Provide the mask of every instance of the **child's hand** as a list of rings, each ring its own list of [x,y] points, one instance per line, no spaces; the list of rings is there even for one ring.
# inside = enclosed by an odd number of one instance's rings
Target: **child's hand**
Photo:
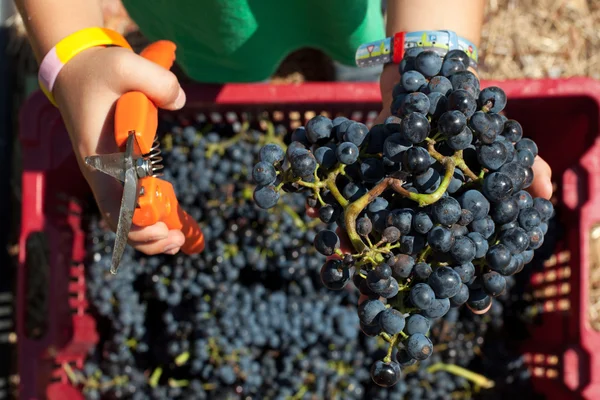
[[[392,102],[392,94],[395,84],[400,81],[400,74],[398,70],[398,66],[393,64],[387,64],[384,68],[380,78],[380,88],[382,96],[383,109],[375,121],[375,124],[384,123],[386,118],[390,116],[390,109]],[[537,156],[533,166],[534,176],[534,180],[532,184],[527,190],[533,197],[542,197],[548,199],[552,196],[553,190],[551,180],[552,172],[550,167],[541,157]],[[472,72],[476,74],[473,70]]]
[[[172,110],[180,109],[185,103],[185,95],[174,74],[134,53],[126,49],[114,48],[93,48],[80,53],[67,64],[58,76],[54,92],[55,97],[68,130],[79,165],[92,190],[101,211],[112,229],[116,230],[122,192],[122,186],[113,178],[85,165],[84,158],[91,155],[118,152],[113,131],[114,108],[116,100],[124,93],[135,90],[143,92],[161,108]],[[175,254],[184,243],[184,235],[178,230],[169,230],[164,223],[160,222],[152,226],[142,227],[132,226],[128,243],[138,250],[148,254],[168,253]]]

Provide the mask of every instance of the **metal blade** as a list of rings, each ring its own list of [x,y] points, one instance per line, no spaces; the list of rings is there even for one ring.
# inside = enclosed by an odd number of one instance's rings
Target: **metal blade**
[[[138,190],[137,186],[138,180],[132,157],[133,147],[133,136],[129,136],[124,159],[125,168],[124,175],[124,182],[123,195],[120,208],[114,248],[112,257],[110,273],[116,274],[127,242],[127,238],[132,224],[132,220],[138,196]]]
[[[98,155],[90,156],[85,158],[85,163],[90,166],[122,182],[125,182],[125,153],[114,153],[112,154]]]

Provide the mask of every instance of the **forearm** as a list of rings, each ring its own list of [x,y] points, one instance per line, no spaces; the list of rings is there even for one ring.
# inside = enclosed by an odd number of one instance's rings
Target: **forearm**
[[[14,0],[17,6],[27,29],[29,39],[39,63],[50,49],[56,45],[60,40],[77,31],[88,27],[103,26],[103,16],[99,0]]]
[[[484,0],[388,0],[386,31],[388,37],[398,32],[405,31],[405,32],[425,30],[451,30],[478,46],[480,42],[485,2]]]

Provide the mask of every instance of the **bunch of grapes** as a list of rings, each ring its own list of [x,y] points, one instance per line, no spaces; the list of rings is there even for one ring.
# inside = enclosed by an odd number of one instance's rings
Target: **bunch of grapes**
[[[351,279],[363,295],[358,310],[362,332],[369,336],[379,336],[389,343],[387,354],[371,366],[371,377],[379,386],[394,386],[401,378],[401,369],[431,357],[433,346],[428,334],[432,321],[444,316],[450,309],[464,304],[475,313],[486,313],[493,299],[506,291],[506,278],[519,272],[532,260],[534,251],[542,245],[553,210],[552,203],[542,198],[533,198],[526,190],[534,180],[533,163],[539,151],[535,142],[524,137],[521,125],[501,114],[507,102],[506,94],[498,86],[481,89],[479,79],[470,71],[467,53],[452,50],[443,58],[433,51],[409,48],[400,65],[401,80],[394,88],[391,115],[385,122],[371,127],[341,116],[332,120],[319,114],[294,132],[286,151],[276,144],[268,144],[260,150],[260,160],[253,168],[253,178],[257,184],[253,198],[259,207],[269,209],[278,203],[281,192],[308,192],[307,206],[317,208],[320,220],[327,224],[336,223],[339,230],[322,229],[314,238],[314,248],[328,258],[321,270],[321,280],[328,289],[341,290]]]

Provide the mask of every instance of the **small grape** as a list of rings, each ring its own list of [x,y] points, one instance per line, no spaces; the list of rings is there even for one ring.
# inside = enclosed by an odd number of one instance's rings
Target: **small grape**
[[[349,280],[350,280],[349,271],[347,268],[343,268],[343,263],[339,260],[328,260],[322,267],[320,273],[321,281],[325,287],[331,290],[342,290]]]
[[[336,150],[336,155],[338,160],[342,163],[348,165],[354,164],[357,160],[359,155],[359,150],[357,146],[353,143],[349,142],[344,142],[339,145]]]
[[[409,355],[415,359],[422,361],[428,358],[432,354],[433,350],[433,346],[429,338],[419,332],[410,336],[407,341],[406,348]]]
[[[314,245],[317,251],[325,256],[329,256],[335,253],[335,250],[339,248],[339,239],[337,235],[334,231],[328,230],[320,230],[315,236],[314,241]]]
[[[257,186],[254,191],[253,198],[258,207],[265,209],[273,208],[277,203],[280,197],[279,192],[276,187],[272,185],[266,186]]]
[[[372,378],[373,382],[382,387],[390,387],[396,384],[400,380],[401,376],[401,372],[400,365],[395,362],[386,363],[383,361],[378,360],[372,365],[370,373]]]
[[[277,176],[276,171],[272,164],[268,163],[263,160],[255,165],[252,175],[255,182],[259,185],[264,186],[273,184],[275,181]]]

